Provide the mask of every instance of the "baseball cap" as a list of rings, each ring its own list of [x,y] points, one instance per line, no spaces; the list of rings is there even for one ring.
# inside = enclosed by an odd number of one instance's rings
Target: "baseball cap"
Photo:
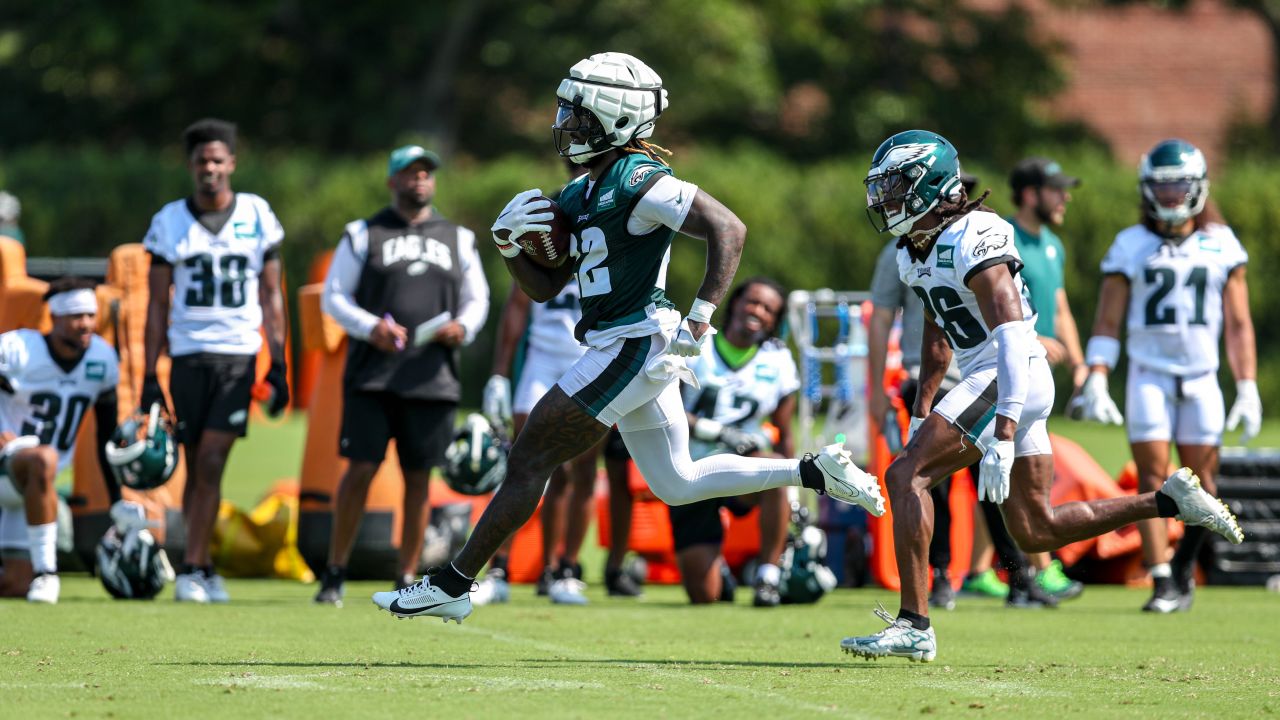
[[[1051,187],[1061,189],[1075,188],[1081,184],[1081,179],[1064,174],[1058,162],[1042,157],[1029,157],[1018,162],[1012,170],[1009,180],[1012,190],[1016,193],[1027,187]]]
[[[442,166],[441,160],[437,154],[418,145],[406,145],[393,150],[390,155],[388,165],[388,176],[394,175],[414,162],[421,160],[427,163],[432,171]]]

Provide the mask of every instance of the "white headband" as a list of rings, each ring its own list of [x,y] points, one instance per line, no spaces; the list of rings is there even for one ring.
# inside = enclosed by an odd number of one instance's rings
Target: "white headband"
[[[49,311],[52,316],[58,316],[88,314],[96,314],[99,309],[95,292],[91,289],[84,288],[58,293],[50,297],[48,301]]]

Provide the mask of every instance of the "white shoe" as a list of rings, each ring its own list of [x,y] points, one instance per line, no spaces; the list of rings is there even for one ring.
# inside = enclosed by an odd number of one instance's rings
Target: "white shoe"
[[[478,606],[507,603],[510,601],[510,585],[506,579],[506,574],[498,570],[490,570],[483,579],[477,582],[476,589],[471,595],[471,601],[473,605]]]
[[[429,576],[424,576],[419,582],[396,591],[376,592],[371,596],[374,604],[400,618],[410,618],[428,616],[441,617],[446,623],[451,619],[459,624],[472,613],[472,603],[467,591],[458,596],[452,596],[440,587],[431,584]]]
[[[845,638],[841,643],[841,647],[845,652],[871,659],[883,657],[904,657],[914,662],[932,662],[936,656],[936,636],[933,628],[923,631],[918,630],[912,626],[908,620],[892,617],[883,607],[879,607],[873,612],[890,626],[873,635],[867,636]]]
[[[27,597],[28,602],[48,604],[57,604],[60,592],[60,577],[55,573],[42,573],[34,577],[29,586]]]
[[[585,595],[586,583],[575,578],[570,577],[557,580],[550,586],[548,593],[552,603],[557,604],[583,605],[587,604],[588,600]]]
[[[210,602],[209,594],[203,581],[202,575],[198,572],[177,575],[175,581],[175,601],[180,602],[190,602],[202,604],[206,604]]]
[[[210,603],[228,603],[230,598],[225,586],[225,582],[223,577],[215,573],[212,575],[200,575],[201,579],[206,591]]]
[[[1177,518],[1187,524],[1204,527],[1223,536],[1234,545],[1242,543],[1244,535],[1235,518],[1225,504],[1202,489],[1198,477],[1188,468],[1182,467],[1169,477],[1159,490],[1174,500],[1179,510]]]
[[[851,456],[841,443],[825,446],[816,456],[806,456],[823,474],[825,482],[825,493],[835,499],[851,504],[858,505],[875,517],[881,517],[885,513],[884,500],[880,493],[879,482],[875,476],[863,471],[852,462]]]

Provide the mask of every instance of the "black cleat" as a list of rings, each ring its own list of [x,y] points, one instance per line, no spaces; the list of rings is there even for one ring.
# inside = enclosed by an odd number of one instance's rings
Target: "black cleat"
[[[734,603],[738,583],[727,563],[722,558],[719,562],[722,585],[718,602]]]
[[[1142,611],[1164,614],[1171,613],[1182,609],[1182,595],[1179,591],[1173,577],[1154,578],[1153,596],[1142,606]],[[1186,609],[1190,608],[1190,596],[1186,602]]]
[[[781,602],[780,590],[778,586],[763,580],[758,580],[755,586],[752,605],[755,607],[772,607],[779,606]]]
[[[537,581],[536,586],[536,594],[539,598],[548,596],[550,587],[558,578],[555,572],[550,568],[544,568]]]
[[[609,597],[639,597],[643,595],[641,587],[631,575],[620,569],[612,568],[605,568],[605,582]]]
[[[1044,591],[1035,580],[1035,572],[1029,568],[1019,575],[1010,573],[1009,593],[1006,599],[1006,607],[1011,608],[1023,609],[1056,608],[1058,604],[1058,599]]]
[[[934,608],[952,610],[956,607],[956,594],[946,571],[934,569],[932,576],[932,588],[928,600],[928,605]]]
[[[331,566],[325,570],[320,579],[321,586],[314,599],[315,603],[335,606],[340,608],[343,604],[344,584],[346,572],[344,568]]]

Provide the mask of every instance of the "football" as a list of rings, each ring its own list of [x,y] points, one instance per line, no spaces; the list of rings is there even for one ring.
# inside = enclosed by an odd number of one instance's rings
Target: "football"
[[[551,203],[549,210],[555,215],[548,223],[551,227],[550,232],[526,232],[517,238],[516,242],[527,256],[538,265],[549,268],[559,268],[569,257],[570,234],[568,221],[556,202],[544,196],[529,201],[546,200]]]

